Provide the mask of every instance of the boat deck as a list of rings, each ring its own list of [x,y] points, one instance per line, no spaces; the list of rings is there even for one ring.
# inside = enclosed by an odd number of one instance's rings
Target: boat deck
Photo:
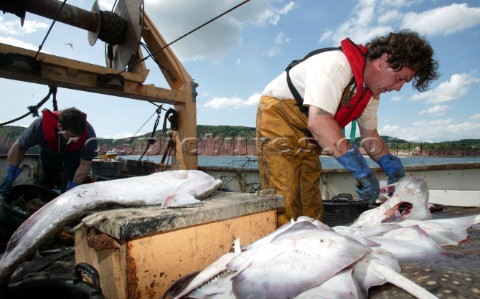
[[[480,278],[480,227],[475,228],[473,227],[468,230],[469,237],[458,246],[445,246],[444,249],[453,255],[454,259],[450,260],[431,262],[411,262],[401,264],[403,275],[423,287],[430,292],[440,298],[480,298],[480,288],[478,282]],[[415,298],[407,292],[391,284],[386,284],[381,286],[371,288],[369,294],[369,298]],[[480,207],[469,208],[447,207],[442,212],[434,213],[434,218],[449,218],[480,214]]]
[[[449,246],[443,247],[453,255],[455,259],[432,263],[422,262],[411,262],[401,264],[403,275],[426,289],[439,298],[475,298],[480,296],[480,288],[478,284],[480,277],[480,227],[476,228],[472,227],[468,230],[469,238],[457,246]],[[57,249],[58,252],[43,257],[37,256],[30,261],[25,262],[12,277],[12,281],[21,281],[54,277],[74,279],[75,275],[73,270],[74,260],[74,252],[73,247],[65,247],[61,250]],[[369,298],[414,298],[408,292],[388,283],[381,286],[373,287],[369,291]],[[434,213],[434,218],[449,218],[480,214],[480,207],[469,208],[459,207],[446,207],[443,211]]]

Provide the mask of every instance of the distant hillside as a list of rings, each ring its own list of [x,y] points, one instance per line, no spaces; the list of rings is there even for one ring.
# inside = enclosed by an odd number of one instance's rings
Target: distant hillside
[[[9,149],[18,137],[25,129],[24,127],[12,126],[0,126],[0,155],[2,155],[7,154]],[[31,151],[27,152],[31,154]]]
[[[255,127],[235,126],[230,126],[222,125],[218,126],[202,125],[197,125],[197,137],[204,137],[210,134],[214,136],[233,137],[241,136],[251,140],[255,137],[256,131]]]
[[[199,155],[255,155],[255,128],[242,126],[233,126],[221,125],[217,126],[203,125],[197,125],[197,146]],[[464,139],[456,141],[438,142],[433,143],[417,142],[411,142],[391,136],[381,136],[394,152],[410,155],[435,156],[480,156],[480,139]],[[157,131],[153,137],[154,140],[149,144],[150,133],[139,136],[120,139],[114,139],[98,138],[99,150],[99,154],[105,153],[106,151],[115,150],[127,155],[134,154],[143,154],[148,145],[149,155],[155,155],[164,152],[167,142],[165,139],[165,134],[161,131]],[[0,154],[6,154],[13,143],[26,128],[15,126],[4,126],[0,128]],[[38,153],[38,148],[33,148],[28,153]],[[360,138],[356,138],[356,143],[360,142]]]
[[[8,139],[12,139],[16,140],[16,139],[25,129],[24,127],[12,126],[0,126],[0,137],[3,137]]]

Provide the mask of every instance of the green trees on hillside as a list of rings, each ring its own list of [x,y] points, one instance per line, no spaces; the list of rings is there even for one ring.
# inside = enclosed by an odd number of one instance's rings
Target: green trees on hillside
[[[434,142],[413,142],[388,136],[382,136],[392,150],[405,151],[410,151],[416,148],[423,150],[453,150],[476,151],[480,150],[480,139],[463,139],[456,141]],[[242,137],[246,139],[248,143],[253,143],[255,136],[255,128],[242,126],[233,126],[221,125],[217,126],[203,125],[197,125],[197,138],[200,139],[211,136],[215,137],[232,138]],[[139,136],[117,139],[99,138],[99,144],[136,146],[151,137],[151,133]],[[2,126],[0,129],[0,140],[9,140],[13,143],[16,139],[25,129],[24,127],[12,126]],[[158,131],[154,134],[154,138],[159,139],[163,138],[165,135],[162,131]],[[361,139],[357,138],[355,142],[359,143]]]

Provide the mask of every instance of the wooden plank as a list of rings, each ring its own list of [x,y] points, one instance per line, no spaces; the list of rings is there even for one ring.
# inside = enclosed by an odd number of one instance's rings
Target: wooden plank
[[[480,206],[480,191],[474,191],[468,190],[470,191],[456,190],[429,190],[429,202],[432,203],[446,205],[450,206],[467,207],[476,207]]]
[[[192,79],[178,59],[172,49],[167,44],[167,43],[147,14],[143,13],[142,14],[144,25],[142,33],[142,37],[146,44],[150,52],[157,62],[162,66],[160,69],[171,88],[175,90],[180,90],[185,88],[185,85],[190,83]]]
[[[118,74],[119,71],[113,69],[43,53],[40,53],[37,59],[41,66],[40,74],[29,72],[17,67],[6,66],[0,69],[0,76],[4,78],[54,86],[97,93],[153,102],[165,103],[175,105],[186,102],[185,92],[157,87],[154,85],[145,85],[141,83],[148,72],[148,69],[142,75],[126,72],[120,73],[124,78],[124,86],[122,90],[97,86],[97,77],[106,74]],[[17,53],[33,57],[36,52],[0,43],[0,53]]]
[[[84,62],[58,56],[42,52],[37,55],[37,60],[44,65],[49,65],[68,70],[78,72],[82,72],[98,74],[115,74],[120,72],[119,70]],[[134,67],[135,72],[125,72],[121,74],[125,79],[139,83],[143,83],[150,71],[146,68],[144,63],[140,63]],[[31,57],[35,57],[37,51],[34,51],[10,45],[0,43],[0,53],[6,54],[9,53],[15,53]]]
[[[128,277],[134,281],[128,284],[129,290],[129,298],[161,298],[171,285],[184,276],[196,271],[200,271],[231,249],[234,239],[239,238],[242,245],[248,244],[265,236],[276,229],[276,210],[259,213],[182,229],[163,233],[153,236],[130,241],[128,245],[128,260],[130,264],[127,268],[129,272]]]
[[[183,91],[184,100],[180,103],[173,106],[179,114],[178,123],[179,128],[175,144],[176,146],[176,169],[197,169],[198,165],[196,130],[197,119],[196,110],[196,98],[197,94],[196,89],[197,85],[185,69],[173,51],[168,45],[147,14],[143,13],[144,27],[142,33],[142,37],[156,61],[162,66],[160,69],[169,85],[174,90]]]
[[[96,251],[92,248],[88,246],[88,242],[89,234],[98,234],[93,230],[85,227],[75,231],[75,260],[76,264],[83,262],[89,264],[95,268],[99,274],[102,291],[107,298],[123,299],[127,299],[127,288],[126,255],[126,242],[119,243],[117,249],[108,249],[100,251]]]

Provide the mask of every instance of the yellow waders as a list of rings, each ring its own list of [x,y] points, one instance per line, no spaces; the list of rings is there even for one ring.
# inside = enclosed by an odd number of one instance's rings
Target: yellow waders
[[[308,216],[312,218],[322,220],[323,216],[323,206],[319,186],[321,174],[321,165],[319,161],[320,148],[308,139],[307,118],[299,109],[294,99],[288,100],[281,100],[270,97],[262,96],[258,107],[256,123],[258,165],[261,185],[262,189],[272,188],[285,197],[285,209],[279,209],[277,221],[279,226],[289,222],[292,218],[296,220],[300,216]]]

